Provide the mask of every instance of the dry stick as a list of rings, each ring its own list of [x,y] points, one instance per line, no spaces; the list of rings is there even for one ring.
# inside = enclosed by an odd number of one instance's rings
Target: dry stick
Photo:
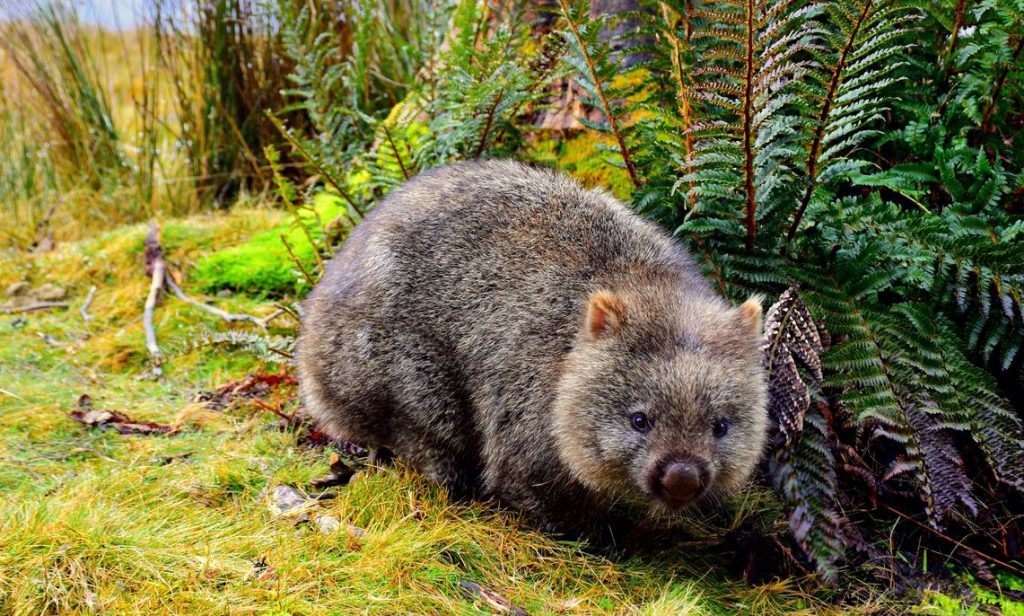
[[[153,312],[158,301],[160,292],[163,287],[163,281],[165,278],[165,264],[161,255],[154,263],[151,283],[149,293],[145,305],[143,319],[146,341],[146,346],[151,356],[155,359],[161,359],[161,352],[157,342],[153,322]]]
[[[143,320],[147,349],[152,357],[157,360],[161,360],[161,352],[157,343],[153,320],[153,313],[166,278],[166,267],[159,241],[159,228],[155,221],[150,224],[150,229],[145,240],[147,269],[151,272],[151,283],[149,293],[144,307]]]
[[[23,306],[10,306],[0,307],[0,313],[5,314],[11,314],[29,312],[57,308],[68,308],[69,306],[67,302],[38,302]]]
[[[1019,577],[1024,577],[1024,569],[1019,568],[981,551],[966,545],[962,542],[947,535],[942,532],[931,527],[884,503],[879,503],[882,507],[897,515],[897,516],[946,541],[976,556],[999,566]]]
[[[97,286],[92,285],[83,304],[80,308],[79,312],[83,320],[87,324],[93,318],[88,312],[89,309],[97,291]]]
[[[180,287],[173,279],[170,275],[166,275],[165,283],[169,289],[173,292],[176,297],[190,304],[208,312],[220,318],[229,323],[236,322],[248,322],[253,323],[264,329],[266,328],[264,321],[257,317],[247,314],[240,314],[230,313],[214,306],[209,305],[202,302],[185,294]]]

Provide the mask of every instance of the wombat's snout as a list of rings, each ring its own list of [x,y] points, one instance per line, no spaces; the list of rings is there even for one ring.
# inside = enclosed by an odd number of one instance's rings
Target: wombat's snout
[[[661,465],[654,479],[654,493],[673,508],[681,507],[692,501],[702,494],[709,482],[709,475],[706,463],[689,456],[678,458],[670,459]]]

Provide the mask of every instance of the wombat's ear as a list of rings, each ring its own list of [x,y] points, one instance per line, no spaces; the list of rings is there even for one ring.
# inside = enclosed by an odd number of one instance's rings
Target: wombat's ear
[[[760,337],[762,333],[762,297],[759,295],[754,295],[739,306],[738,311],[740,321],[743,327],[752,335],[756,337]]]
[[[625,324],[626,313],[625,306],[620,297],[608,291],[598,291],[592,295],[588,301],[587,313],[585,325],[585,331],[595,340],[616,332]]]

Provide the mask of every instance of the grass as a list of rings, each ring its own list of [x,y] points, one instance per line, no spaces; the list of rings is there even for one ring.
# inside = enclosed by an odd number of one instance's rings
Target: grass
[[[304,614],[489,613],[487,606],[464,594],[458,583],[468,579],[498,592],[532,613],[634,614],[817,613],[830,611],[827,594],[807,592],[814,585],[791,579],[750,586],[726,573],[729,555],[716,545],[724,532],[775,506],[771,496],[757,491],[738,502],[689,541],[670,550],[625,557],[551,539],[523,526],[515,515],[476,504],[451,504],[442,490],[404,467],[361,474],[334,499],[315,504],[311,516],[329,515],[366,531],[362,538],[343,531],[330,534],[270,512],[265,490],[280,483],[302,487],[327,471],[328,452],[303,446],[295,432],[281,429],[278,418],[248,403],[217,412],[192,402],[194,394],[258,370],[276,371],[280,366],[238,352],[192,345],[197,333],[227,327],[175,298],[166,298],[156,312],[157,335],[170,356],[162,379],[145,378],[147,363],[139,318],[148,282],[142,268],[143,225],[131,225],[34,257],[7,252],[0,261],[0,287],[23,280],[35,285],[50,281],[70,287],[72,310],[0,317],[0,549],[0,613],[223,613]],[[238,208],[231,213],[165,221],[162,227],[166,257],[187,291],[194,293],[195,268],[223,245],[251,246],[252,239],[286,224],[280,211]],[[95,408],[123,410],[135,419],[175,424],[181,431],[173,436],[124,436],[85,429],[65,415],[82,393],[90,394]],[[274,307],[268,300],[238,294],[216,302],[229,310],[267,315]],[[933,593],[922,607],[926,613],[954,613],[959,600]],[[91,285],[99,287],[88,327],[76,312]],[[880,603],[856,607],[866,612]]]
[[[268,510],[265,488],[281,483],[304,486],[327,470],[327,452],[306,447],[271,414],[247,404],[216,413],[190,402],[195,393],[258,370],[278,370],[278,366],[244,354],[190,345],[197,332],[224,328],[221,323],[173,298],[165,298],[156,313],[157,336],[170,355],[161,380],[143,378],[147,364],[139,318],[147,284],[140,260],[145,227],[133,224],[37,257],[7,253],[0,261],[0,284],[55,282],[70,287],[72,310],[0,317],[0,494],[0,612],[13,614],[103,611],[110,613],[489,613],[460,590],[459,581],[469,579],[499,592],[532,613],[625,613],[632,614],[762,612],[821,609],[823,605],[792,580],[752,587],[725,575],[721,560],[702,542],[668,553],[618,558],[552,539],[523,527],[514,515],[477,505],[450,504],[443,491],[404,467],[360,475],[338,498],[315,505],[314,515],[330,515],[367,531],[361,539],[342,532],[327,535],[290,517],[277,517]],[[247,245],[247,239],[283,223],[281,214],[259,208],[163,223],[163,240],[169,264],[182,273],[185,291],[193,288],[191,264],[223,244]],[[86,392],[96,408],[123,410],[135,419],[171,423],[182,430],[174,436],[124,436],[85,429],[65,415]],[[270,301],[237,295],[217,302],[230,310],[264,314],[274,309]],[[99,287],[88,328],[76,312],[91,284]]]

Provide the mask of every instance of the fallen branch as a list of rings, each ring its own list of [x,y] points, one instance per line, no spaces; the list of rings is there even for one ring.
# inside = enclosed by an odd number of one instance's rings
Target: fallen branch
[[[70,305],[66,302],[38,302],[22,306],[8,306],[0,307],[0,313],[5,314],[12,314],[59,308],[68,308]]]
[[[479,599],[493,610],[502,613],[510,613],[516,616],[528,616],[525,610],[513,604],[506,598],[494,591],[468,580],[460,580],[460,585],[466,593]]]
[[[174,294],[178,298],[190,304],[208,312],[220,318],[229,323],[236,322],[251,322],[266,330],[266,322],[270,319],[261,319],[252,315],[230,313],[214,306],[209,305],[185,294],[180,287],[173,279],[170,275],[166,275],[165,284]],[[276,317],[277,313],[270,316]]]
[[[93,318],[88,312],[89,309],[97,291],[97,287],[94,285],[91,287],[83,304],[80,308],[79,312],[83,320],[87,324]]]
[[[157,343],[153,321],[153,313],[166,278],[166,267],[159,241],[159,228],[155,221],[150,224],[150,229],[144,242],[145,246],[146,273],[151,276],[151,283],[149,293],[145,305],[143,317],[147,349],[152,357],[158,360],[162,359],[160,349]]]

